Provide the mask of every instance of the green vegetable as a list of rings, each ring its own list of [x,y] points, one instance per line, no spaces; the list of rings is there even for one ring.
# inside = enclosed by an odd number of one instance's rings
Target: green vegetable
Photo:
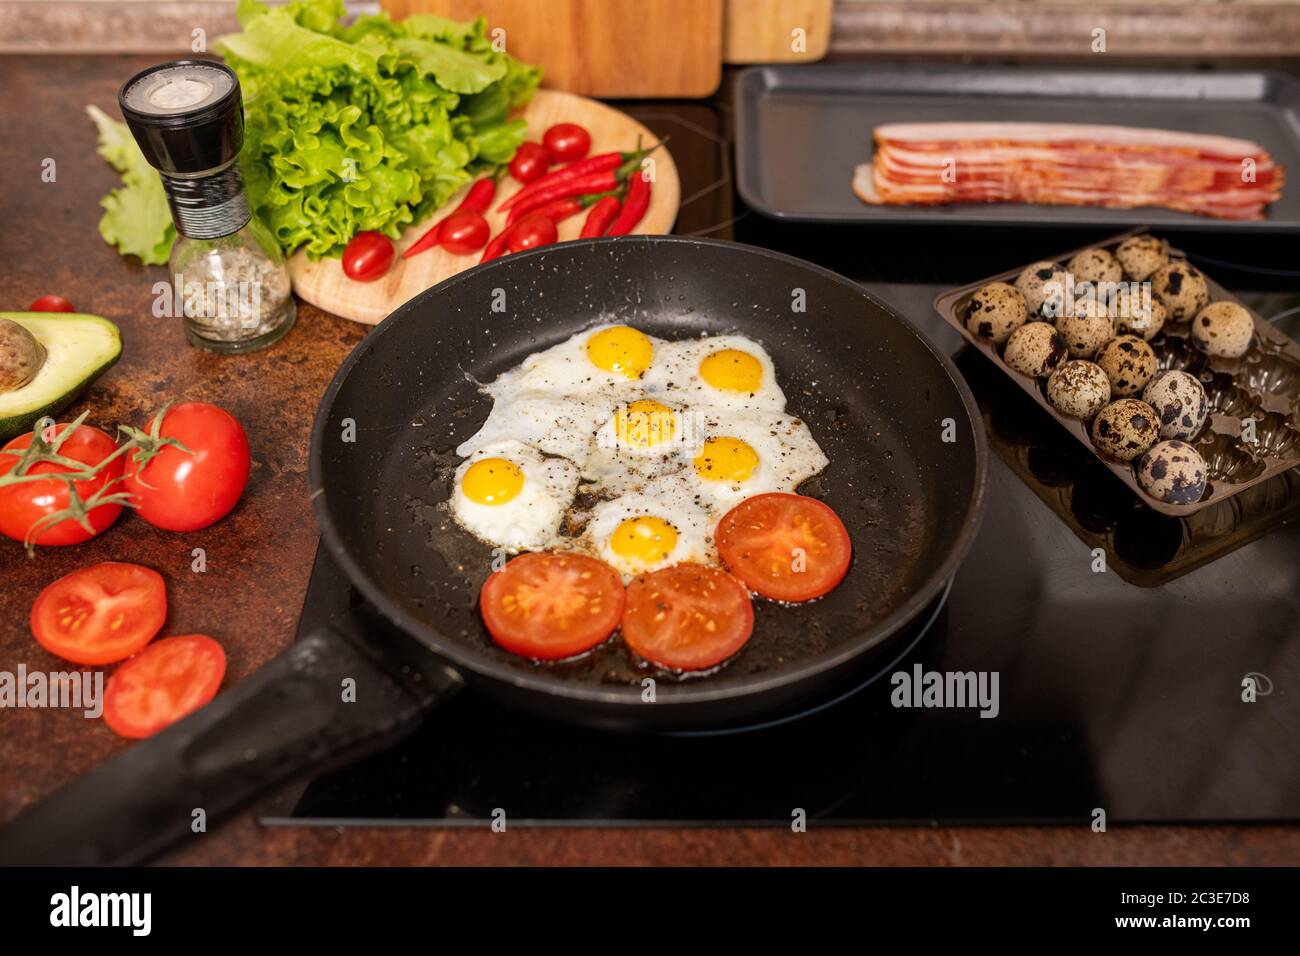
[[[29,431],[40,418],[57,414],[73,402],[92,381],[116,362],[121,354],[120,332],[113,323],[99,316],[71,313],[0,312],[0,318],[8,319],[27,329],[46,351],[45,360],[35,377],[22,387],[0,394],[0,441]]]
[[[98,153],[122,175],[122,185],[100,201],[105,211],[99,222],[99,230],[104,239],[124,255],[137,255],[145,264],[166,264],[175,235],[175,231],[159,174],[148,164],[125,123],[114,120],[92,104],[86,110],[98,127],[99,135]]]

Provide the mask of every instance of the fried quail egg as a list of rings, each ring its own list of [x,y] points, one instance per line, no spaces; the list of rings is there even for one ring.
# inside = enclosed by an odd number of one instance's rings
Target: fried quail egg
[[[609,401],[591,401],[576,397],[560,398],[544,392],[523,391],[498,396],[487,419],[476,434],[456,448],[459,456],[467,456],[486,446],[508,439],[520,441],[546,454],[557,455],[579,463],[587,454],[599,424],[609,416]]]
[[[1209,303],[1208,285],[1203,274],[1188,262],[1175,259],[1159,269],[1149,277],[1153,293],[1167,307],[1167,321],[1178,323],[1190,321]]]
[[[693,455],[689,472],[699,499],[714,518],[719,518],[734,505],[752,495],[771,492],[792,492],[803,482],[824,470],[829,462],[804,422],[788,415],[778,413],[743,416],[710,413],[705,415],[700,445]]]
[[[1126,239],[1116,248],[1115,255],[1125,274],[1131,279],[1140,282],[1147,279],[1156,271],[1168,263],[1169,258],[1167,250],[1163,241],[1153,236],[1144,234]]]
[[[658,349],[660,358],[641,381],[644,393],[683,406],[705,406],[732,409],[740,412],[759,411],[783,411],[787,399],[776,381],[775,368],[765,349],[751,338],[735,335],[714,335],[700,338],[661,343]]]
[[[1208,355],[1225,358],[1239,358],[1249,350],[1255,331],[1254,321],[1250,313],[1238,303],[1224,300],[1208,305],[1197,314],[1191,327],[1191,337],[1196,347]]]
[[[1015,330],[1007,341],[1003,354],[1003,359],[1009,367],[1023,374],[1038,378],[1047,377],[1062,362],[1068,357],[1068,348],[1065,338],[1048,322],[1035,321],[1026,324]]]
[[[656,341],[640,331],[625,325],[606,324],[574,335],[553,347],[531,354],[518,365],[500,376],[486,390],[494,396],[533,392],[569,397],[576,396],[588,397],[629,394],[655,361]]]
[[[1126,397],[1140,394],[1157,371],[1157,361],[1154,351],[1146,341],[1135,335],[1119,335],[1105,344],[1096,358],[1096,362],[1106,373],[1110,382],[1113,396]]]
[[[1085,421],[1090,420],[1110,399],[1110,384],[1105,372],[1094,362],[1083,360],[1072,360],[1064,363],[1053,372],[1047,382],[1047,396],[1050,404],[1064,415],[1079,418]]]
[[[1024,298],[1030,316],[1043,315],[1045,306],[1050,300],[1056,305],[1051,315],[1059,315],[1064,301],[1065,291],[1072,283],[1065,269],[1058,263],[1047,261],[1041,261],[1031,265],[1022,271],[1015,281],[1014,285]]]
[[[1163,303],[1152,295],[1148,283],[1143,283],[1121,292],[1116,301],[1115,321],[1117,332],[1137,335],[1148,341],[1154,338],[1161,330],[1166,320],[1167,311]]]
[[[518,441],[506,440],[484,446],[461,463],[454,475],[450,504],[453,515],[460,525],[483,541],[513,551],[542,548],[556,535],[577,488],[579,473],[573,462],[559,458],[547,458],[536,450]]]
[[[1068,263],[1067,269],[1078,283],[1086,282],[1090,283],[1119,282],[1123,277],[1123,270],[1118,260],[1108,250],[1100,248],[1090,248],[1077,253]]]
[[[966,324],[969,331],[978,338],[998,344],[1005,342],[1016,328],[1024,324],[1029,316],[1025,298],[1014,287],[1002,282],[993,282],[976,291],[971,298]]]
[[[1155,445],[1145,453],[1138,466],[1138,482],[1147,493],[1168,504],[1189,504],[1197,502],[1203,497],[1206,487],[1208,470],[1205,461],[1198,451],[1187,443],[1177,440],[1165,440]]]
[[[1188,373],[1180,370],[1167,370],[1156,375],[1143,391],[1142,399],[1156,411],[1160,422],[1160,437],[1164,439],[1189,439],[1199,432],[1208,415],[1209,406],[1207,395],[1200,381]]]
[[[1150,406],[1138,399],[1122,398],[1103,407],[1092,422],[1091,436],[1094,443],[1103,454],[1118,461],[1130,461],[1147,451],[1159,439],[1156,414]]]
[[[644,491],[627,494],[595,505],[582,536],[590,550],[620,572],[626,581],[637,574],[683,562],[714,563],[716,555],[712,540],[712,523],[704,509],[694,502],[690,484],[680,477],[671,476],[648,483]]]
[[[1056,320],[1056,327],[1066,341],[1070,356],[1074,358],[1091,358],[1115,335],[1114,322],[1103,305],[1091,298],[1078,300],[1070,311]]]

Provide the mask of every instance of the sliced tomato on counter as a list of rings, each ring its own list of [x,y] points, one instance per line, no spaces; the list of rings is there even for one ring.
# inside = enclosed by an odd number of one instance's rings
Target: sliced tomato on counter
[[[106,562],[77,571],[58,579],[43,590],[32,607],[30,622],[35,639],[49,652],[71,662],[86,665],[110,664],[127,658],[143,649],[163,626],[167,608],[164,581],[157,572],[137,564]]]
[[[149,737],[207,704],[217,693],[226,671],[226,657],[220,645],[209,636],[195,634],[163,638],[123,664],[110,676],[106,686],[103,716],[110,728],[121,736],[135,739]]]
[[[790,602],[806,601],[825,594],[837,586],[847,573],[851,557],[851,541],[843,523],[831,508],[817,499],[790,493],[766,493],[744,500],[720,519],[715,536],[719,554],[729,570],[754,591],[769,598]]]
[[[643,658],[665,667],[681,670],[701,670],[715,666],[735,654],[751,637],[754,618],[751,600],[744,586],[727,572],[706,565],[683,563],[638,576],[628,585],[622,624],[624,638],[632,649]]]
[[[493,640],[508,651],[535,659],[556,660],[580,654],[605,640],[616,629],[624,609],[624,590],[620,575],[605,563],[581,554],[541,552],[522,554],[488,577],[480,593],[480,613]]]

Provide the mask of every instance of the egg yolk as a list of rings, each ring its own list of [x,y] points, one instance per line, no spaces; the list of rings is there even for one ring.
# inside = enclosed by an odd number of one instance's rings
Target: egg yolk
[[[671,442],[676,434],[675,413],[669,407],[650,399],[641,399],[620,407],[615,414],[615,432],[620,443],[641,448],[650,448]]]
[[[486,458],[472,464],[466,471],[461,480],[462,492],[473,502],[486,505],[500,505],[514,499],[522,489],[524,481],[523,471],[516,464],[504,458]]]
[[[639,516],[622,521],[611,535],[610,542],[611,550],[618,556],[647,566],[655,564],[667,558],[675,548],[678,536],[674,527],[664,519],[654,516]]]
[[[759,457],[751,445],[739,439],[730,437],[716,437],[705,440],[701,453],[694,459],[694,469],[702,479],[715,481],[744,482],[750,478],[759,464]]]
[[[628,378],[640,378],[650,366],[653,353],[653,345],[648,337],[636,329],[626,326],[613,326],[591,336],[587,341],[586,347],[588,356],[593,365],[608,372],[621,374]]]
[[[762,382],[763,369],[759,360],[749,353],[733,349],[723,349],[706,356],[700,363],[699,372],[704,381],[716,389],[738,392],[752,393],[758,390]]]

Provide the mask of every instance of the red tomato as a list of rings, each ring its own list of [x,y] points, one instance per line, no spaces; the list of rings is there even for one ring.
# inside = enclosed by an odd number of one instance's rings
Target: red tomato
[[[28,307],[27,311],[36,312],[74,312],[75,308],[69,300],[61,296],[55,295],[45,295],[32,302]]]
[[[136,564],[107,562],[76,571],[57,580],[43,590],[32,607],[30,621],[32,632],[42,647],[58,657],[83,665],[104,665],[122,660],[140,651],[160,630],[165,620],[167,605],[163,578],[153,570]]]
[[[638,655],[656,664],[677,670],[699,670],[713,667],[735,654],[751,637],[754,617],[749,594],[741,583],[720,569],[694,563],[684,563],[639,576],[628,586],[622,624],[624,638]]]
[[[121,736],[135,739],[148,737],[197,710],[212,700],[220,686],[226,667],[226,657],[220,645],[208,636],[197,634],[164,638],[147,647],[144,651],[121,665],[109,678],[105,691],[103,717],[110,728]]]
[[[159,438],[177,440],[184,448],[164,443],[152,458],[148,446],[127,453],[125,488],[138,514],[152,525],[171,531],[191,531],[207,527],[231,511],[245,490],[250,466],[250,452],[246,434],[236,419],[218,406],[200,402],[177,404],[166,411],[159,429]]]
[[[580,654],[605,640],[618,624],[624,605],[624,590],[620,575],[602,561],[579,554],[542,552],[522,554],[488,577],[480,593],[480,612],[491,637],[506,650],[535,659],[556,660]]]
[[[483,248],[488,242],[490,235],[490,228],[486,220],[480,213],[472,211],[462,211],[451,214],[442,224],[440,230],[440,241],[443,247],[454,255],[465,255]]]
[[[559,236],[555,222],[547,216],[539,214],[531,214],[519,220],[509,231],[508,247],[511,252],[518,252],[547,245],[555,242]]]
[[[546,173],[552,161],[552,156],[542,145],[532,142],[524,142],[517,150],[508,167],[511,176],[523,184],[532,183]]]
[[[843,523],[829,506],[813,498],[789,493],[768,493],[754,496],[741,502],[720,520],[715,536],[719,553],[725,565],[752,590],[767,597],[788,602],[806,601],[827,593],[839,584],[847,572],[851,557],[851,541]]]
[[[366,282],[375,280],[383,276],[389,269],[396,253],[392,241],[381,233],[369,231],[356,234],[345,248],[342,257],[342,265],[345,275],[354,280]]]
[[[582,126],[570,123],[560,123],[552,126],[545,132],[542,143],[557,162],[570,162],[584,158],[591,149],[591,136]]]
[[[0,533],[19,541],[25,541],[32,526],[45,517],[67,509],[71,500],[68,481],[51,478],[0,487]],[[92,507],[86,517],[90,531],[72,517],[42,525],[41,530],[31,538],[31,543],[39,545],[68,545],[80,543],[94,537],[114,523],[122,509],[122,504],[109,502]],[[83,424],[65,438],[57,450],[61,456],[88,466],[96,466],[115,451],[117,444],[109,435],[97,428]],[[108,464],[95,477],[71,483],[82,502],[88,502],[93,495],[110,485],[123,474],[123,458],[118,458]],[[53,462],[37,462],[26,472],[33,475],[66,473],[78,469]],[[3,447],[5,451],[28,449],[34,436],[30,432],[13,439]],[[0,476],[9,473],[19,464],[19,456],[0,453]],[[71,425],[65,423],[55,426],[48,438],[62,436]],[[114,485],[104,493],[111,495],[117,490]]]

